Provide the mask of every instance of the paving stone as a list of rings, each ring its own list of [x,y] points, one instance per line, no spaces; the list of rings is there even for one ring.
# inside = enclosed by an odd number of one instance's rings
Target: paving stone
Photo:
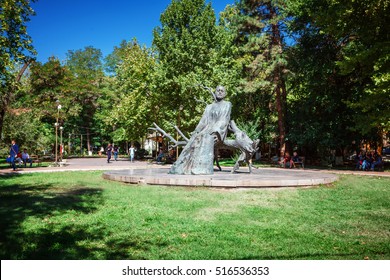
[[[168,174],[169,168],[152,168],[150,169],[113,170],[104,173],[103,178],[110,180],[120,181],[135,184],[159,185],[174,186],[197,186],[225,188],[250,188],[273,187],[284,187],[311,186],[323,184],[329,184],[337,180],[338,176],[334,174],[326,173],[315,171],[297,170],[293,170],[270,168],[255,169],[251,175],[246,168],[240,168],[240,172],[236,173],[231,173],[230,168],[226,168],[226,170],[220,171],[215,170],[214,175],[184,175]]]

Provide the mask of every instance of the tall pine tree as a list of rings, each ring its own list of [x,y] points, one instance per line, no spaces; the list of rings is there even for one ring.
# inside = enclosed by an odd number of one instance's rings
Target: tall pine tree
[[[252,114],[257,112],[257,116],[264,117],[270,114],[276,115],[277,125],[277,135],[280,152],[282,156],[286,149],[286,137],[287,133],[286,124],[286,102],[287,98],[286,83],[287,64],[284,51],[286,46],[285,33],[285,27],[286,19],[283,13],[283,1],[269,0],[242,0],[237,3],[238,12],[235,22],[237,33],[236,43],[241,47],[241,58],[246,62],[243,69],[242,92],[246,102],[253,111]],[[263,128],[265,127],[264,120],[260,120],[263,122]],[[268,122],[272,122],[272,117]]]

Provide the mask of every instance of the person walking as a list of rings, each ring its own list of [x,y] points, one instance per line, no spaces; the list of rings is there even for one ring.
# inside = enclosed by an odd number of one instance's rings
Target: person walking
[[[111,144],[109,143],[106,149],[107,159],[107,163],[110,163],[110,161],[112,154],[113,148]]]
[[[119,150],[118,146],[114,146],[113,149],[114,156],[114,160],[117,161],[118,156],[119,152]]]
[[[129,149],[130,161],[133,162],[135,153],[135,149],[133,145],[131,145],[131,147]]]
[[[10,150],[10,154],[7,159],[7,162],[11,163],[11,165],[14,171],[16,170],[16,168],[15,161],[19,152],[19,148],[14,139],[12,139],[11,144]]]

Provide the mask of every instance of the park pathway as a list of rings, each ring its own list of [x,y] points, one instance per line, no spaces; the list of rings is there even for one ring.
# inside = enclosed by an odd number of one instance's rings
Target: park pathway
[[[112,161],[108,164],[105,158],[74,158],[72,159],[67,159],[65,165],[58,167],[48,167],[18,168],[15,172],[11,169],[0,169],[0,175],[21,174],[25,173],[44,172],[80,171],[86,171],[99,170],[106,171],[113,170],[136,169],[141,169],[164,168],[171,167],[168,164],[162,165],[145,161],[137,161],[131,162],[126,158],[121,158],[116,161]],[[339,170],[327,169],[329,170],[309,168],[304,170],[309,171],[314,171],[338,174],[347,174],[363,176],[371,176],[390,177],[390,172],[379,172],[351,170]],[[302,169],[292,169],[299,173]]]

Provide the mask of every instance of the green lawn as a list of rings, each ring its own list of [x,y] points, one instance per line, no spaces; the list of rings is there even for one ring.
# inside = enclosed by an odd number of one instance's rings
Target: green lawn
[[[201,188],[138,186],[103,180],[100,172],[60,172],[28,174],[0,177],[0,212],[1,222],[0,259],[390,259],[390,179],[364,176],[343,176],[335,185],[296,189],[295,188],[244,190],[221,190]]]
[[[8,163],[7,164],[6,159],[0,159],[0,171],[3,170],[11,169],[11,167],[10,163]],[[46,167],[51,166],[49,165],[53,163],[51,162],[41,162],[39,166],[38,165],[37,163],[33,163],[31,168],[44,167]],[[25,168],[23,164],[19,166],[17,163],[16,166],[19,169],[26,170],[30,169],[29,164],[30,163],[27,163]]]

